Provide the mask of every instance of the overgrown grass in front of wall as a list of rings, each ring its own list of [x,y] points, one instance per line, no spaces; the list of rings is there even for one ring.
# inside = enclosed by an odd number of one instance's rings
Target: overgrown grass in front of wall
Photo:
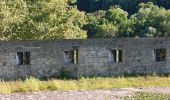
[[[6,93],[23,92],[27,92],[40,91],[44,91],[48,90],[52,91],[57,90],[65,91],[70,90],[82,90],[101,89],[105,89],[118,88],[137,87],[156,87],[154,86],[165,87],[170,86],[170,77],[162,76],[140,76],[136,77],[101,77],[85,78],[83,77],[77,80],[66,80],[52,79],[45,81],[41,81],[38,79],[32,78],[32,77],[27,79],[23,81],[22,80],[14,81],[1,81],[0,84],[0,93]]]

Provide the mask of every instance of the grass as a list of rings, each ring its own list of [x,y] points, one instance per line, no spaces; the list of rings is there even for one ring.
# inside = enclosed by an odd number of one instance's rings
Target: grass
[[[170,77],[162,76],[139,76],[137,77],[101,77],[85,78],[83,77],[77,80],[68,80],[52,79],[45,81],[40,81],[39,79],[33,78],[32,77],[27,79],[23,81],[22,80],[14,81],[0,81],[0,93],[8,93],[23,92],[27,92],[42,91],[46,91],[46,90],[50,91],[59,90],[63,91],[72,90],[84,90],[103,89],[119,88],[138,87],[157,87],[157,86],[161,87],[165,87],[170,86]]]
[[[122,100],[170,100],[170,94],[154,93],[142,92],[136,92],[135,95],[130,97],[131,96],[127,97],[129,96],[122,98]]]

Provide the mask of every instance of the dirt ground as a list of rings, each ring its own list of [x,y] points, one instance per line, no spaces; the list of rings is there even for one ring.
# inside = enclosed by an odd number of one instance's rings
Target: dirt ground
[[[126,96],[130,96],[134,94],[134,92],[140,91],[149,92],[158,92],[168,94],[170,94],[170,87],[163,88],[157,87],[153,87],[155,88],[130,88],[112,89],[107,89],[95,90],[91,90],[73,91],[44,91],[40,92],[26,93],[22,93],[4,94],[0,94],[0,100],[118,100],[117,98]]]

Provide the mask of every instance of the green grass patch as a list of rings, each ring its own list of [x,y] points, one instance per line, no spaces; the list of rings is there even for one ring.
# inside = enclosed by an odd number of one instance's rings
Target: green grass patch
[[[119,88],[138,87],[158,87],[156,86],[162,87],[166,87],[170,86],[170,77],[168,76],[139,76],[135,77],[101,77],[85,78],[83,77],[77,80],[69,80],[51,79],[46,81],[42,81],[38,79],[32,77],[27,79],[23,81],[22,80],[14,81],[0,81],[0,93],[6,93],[23,92],[27,92],[40,91],[44,91],[48,90],[52,91],[59,90],[63,91],[72,90],[84,90],[103,89]]]
[[[170,100],[170,94],[154,93],[142,92],[137,92],[132,96],[128,96],[121,99],[123,100]]]

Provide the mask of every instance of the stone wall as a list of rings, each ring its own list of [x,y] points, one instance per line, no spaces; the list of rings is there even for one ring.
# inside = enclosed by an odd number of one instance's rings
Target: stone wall
[[[129,74],[134,73],[170,73],[170,38],[115,38],[111,39],[97,39],[75,40],[56,40],[34,41],[36,40],[30,41],[0,41],[0,79],[14,79],[25,78],[30,76],[39,77],[39,78],[44,77],[48,77],[56,75],[56,76],[60,74],[60,69],[63,68],[66,70],[70,71],[72,76],[90,76],[99,75],[103,76],[114,75],[121,75],[127,73]],[[24,65],[17,65],[16,60],[16,56],[17,52],[30,52],[30,64]],[[78,63],[64,63],[64,59],[66,59],[64,51],[72,51],[74,50],[78,50]],[[166,49],[166,60],[159,62],[155,61],[154,49],[160,49],[162,48]],[[122,50],[122,62],[114,62],[112,56],[111,50]]]

